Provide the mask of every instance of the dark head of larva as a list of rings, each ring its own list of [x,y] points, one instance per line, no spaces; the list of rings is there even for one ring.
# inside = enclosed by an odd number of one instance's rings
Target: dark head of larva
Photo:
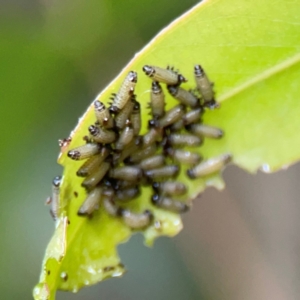
[[[159,194],[154,194],[151,198],[152,203],[155,205],[157,205],[159,202],[160,198]]]
[[[175,95],[176,95],[178,90],[178,86],[174,86],[168,85],[167,88],[170,94],[174,96]]]
[[[151,223],[154,219],[154,216],[152,212],[149,210],[145,210],[144,212],[144,216],[145,214],[148,218]]]
[[[140,103],[136,101],[134,105],[133,110],[132,112],[135,113],[139,113],[140,111]]]
[[[74,160],[78,160],[79,159],[81,154],[80,153],[79,151],[75,150],[70,150],[67,155],[68,155],[68,157]]]
[[[178,80],[179,84],[185,82],[189,81],[183,76],[184,75],[178,74],[178,75]]]
[[[148,127],[149,129],[154,128],[158,128],[159,126],[159,121],[155,119],[152,119],[148,121]]]
[[[152,187],[155,192],[159,192],[158,191],[160,187],[160,183],[158,182],[153,182]]]
[[[105,110],[105,105],[101,102],[97,100],[93,102],[95,103],[94,104],[95,110],[100,111],[101,111]]]
[[[154,68],[150,66],[146,65],[143,67],[143,71],[144,71],[146,75],[151,77],[155,72]]]
[[[157,81],[153,81],[152,84],[152,92],[156,94],[162,93],[160,92],[162,91],[161,87]]]
[[[61,176],[58,176],[54,177],[54,178],[52,182],[53,186],[58,187],[60,186],[62,177]]]
[[[99,129],[94,125],[90,125],[92,126],[89,126],[88,131],[89,129],[90,134],[94,136],[98,134],[99,133]]]
[[[128,75],[128,80],[131,82],[137,83],[137,73],[133,71],[130,71]]]
[[[117,106],[113,105],[112,104],[109,108],[109,112],[112,114],[117,114],[120,110]]]
[[[204,71],[202,67],[199,65],[195,65],[194,70],[195,75],[198,76],[203,76],[204,75]]]

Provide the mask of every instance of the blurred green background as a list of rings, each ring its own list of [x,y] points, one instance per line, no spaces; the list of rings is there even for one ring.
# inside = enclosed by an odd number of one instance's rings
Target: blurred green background
[[[0,245],[0,283],[1,299],[32,299],[32,288],[38,281],[44,251],[54,229],[54,224],[44,203],[51,190],[51,179],[62,172],[56,161],[59,150],[57,140],[68,136],[80,117],[94,98],[120,71],[133,56],[161,29],[199,1],[188,0],[178,2],[163,0],[144,1],[74,0],[0,0],[0,79],[1,107],[0,111],[1,139],[0,222],[2,230]],[[299,299],[300,258],[299,221],[300,214],[299,187],[298,181],[300,170],[299,164],[285,172],[269,175],[260,174],[254,177],[231,166],[225,173],[227,188],[222,194],[210,188],[196,203],[192,211],[184,217],[185,229],[175,239],[159,238],[152,249],[144,247],[141,236],[135,235],[130,242],[119,247],[120,254],[129,272],[122,279],[112,279],[74,294],[58,292],[58,299],[114,299],[118,300],[157,299],[238,299]]]

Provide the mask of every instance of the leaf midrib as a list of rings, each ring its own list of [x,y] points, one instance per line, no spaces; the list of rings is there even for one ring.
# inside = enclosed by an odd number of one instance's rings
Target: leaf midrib
[[[298,53],[293,56],[279,63],[255,76],[236,87],[218,97],[218,101],[222,102],[233,97],[242,92],[252,87],[269,78],[286,70],[292,66],[295,65],[300,62],[300,53]]]

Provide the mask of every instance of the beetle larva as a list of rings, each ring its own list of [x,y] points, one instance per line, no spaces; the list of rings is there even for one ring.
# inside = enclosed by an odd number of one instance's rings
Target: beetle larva
[[[107,196],[103,196],[103,206],[105,210],[109,215],[114,217],[120,215],[121,212],[119,208],[112,199],[112,198]]]
[[[173,195],[177,196],[185,194],[187,192],[187,188],[183,183],[176,181],[166,181],[164,182],[154,182],[152,185],[154,191],[160,194],[165,195]]]
[[[182,118],[170,126],[170,130],[173,132],[179,131],[184,128],[184,125],[183,118]]]
[[[104,161],[100,166],[100,167],[95,170],[95,171],[85,178],[81,185],[87,189],[90,190],[98,184],[103,178],[109,169],[110,167],[110,163],[106,161]]]
[[[113,143],[116,139],[116,134],[114,131],[103,128],[93,125],[90,125],[88,129],[93,138],[94,141],[98,143],[108,144]]]
[[[189,206],[186,204],[180,201],[172,199],[168,197],[161,196],[157,194],[156,194],[154,195],[153,195],[151,200],[154,205],[164,209],[172,211],[172,212],[181,213],[185,212],[189,210]]]
[[[204,176],[210,175],[211,174],[222,170],[224,166],[228,164],[231,160],[231,155],[229,154],[223,154],[223,155],[209,159],[200,163],[194,167],[188,170],[187,173],[188,177],[192,179],[198,178]]]
[[[113,127],[114,126],[114,122],[113,119],[110,114],[109,111],[102,102],[101,102],[97,100],[95,101],[94,102],[94,107],[95,115],[97,120],[101,126],[108,129]]]
[[[115,153],[113,157],[113,164],[115,165],[122,162],[122,161],[126,159],[131,155],[137,151],[141,148],[142,140],[140,137],[137,137],[133,139],[121,153]]]
[[[136,186],[128,188],[119,190],[116,193],[116,200],[122,201],[125,202],[133,199],[140,195],[140,191],[138,187]]]
[[[182,117],[184,125],[188,125],[195,122],[199,122],[201,118],[202,113],[202,109],[200,108],[196,108],[198,109],[194,109],[188,112]]]
[[[178,86],[176,86],[168,85],[167,88],[170,94],[182,104],[188,106],[192,107],[190,108],[195,108],[199,106],[200,104],[200,102],[198,98],[191,92],[183,89]]]
[[[144,171],[145,175],[145,176],[153,180],[158,180],[168,178],[172,178],[177,176],[179,172],[179,166],[175,165],[169,165],[158,168]]]
[[[142,175],[142,171],[139,167],[129,166],[125,166],[114,169],[111,169],[109,172],[109,176],[116,179],[131,181],[135,181],[141,179]]]
[[[134,133],[133,128],[129,125],[125,127],[120,134],[119,138],[118,139],[115,144],[115,149],[119,151],[123,150],[133,139],[134,137]]]
[[[194,134],[201,137],[205,137],[218,139],[223,137],[224,133],[221,129],[214,127],[202,124],[192,124],[192,125],[188,127],[188,130]]]
[[[126,104],[131,97],[133,95],[135,86],[137,82],[137,73],[133,71],[130,71],[121,86],[117,94],[115,94],[113,98],[113,102],[110,108],[110,112],[114,113],[118,113]]]
[[[150,128],[150,129],[143,137],[143,147],[145,148],[149,146],[162,138],[162,136],[163,132],[162,132],[161,128],[156,128],[156,127],[154,128]]]
[[[168,155],[176,161],[181,163],[184,164],[188,164],[193,165],[199,163],[201,159],[201,157],[198,153],[194,153],[189,151],[179,149],[167,148],[166,151]]]
[[[191,134],[185,134],[173,133],[168,136],[168,143],[173,146],[197,146],[201,145],[202,141],[203,140],[199,137]]]
[[[214,92],[212,87],[213,85],[209,80],[206,74],[203,69],[200,65],[195,65],[194,70],[196,84],[199,91],[205,103],[205,105],[212,108],[216,106],[216,102],[214,98]]]
[[[131,98],[126,104],[123,108],[115,117],[115,124],[116,128],[120,130],[123,129],[128,121],[133,110],[134,104],[135,106],[136,101],[131,97]]]
[[[180,74],[179,74],[169,67],[167,67],[167,69],[160,68],[160,67],[145,65],[143,68],[143,70],[147,76],[148,76],[154,81],[165,83],[169,85],[177,85],[183,82],[184,82],[188,81]]]
[[[61,176],[57,176],[53,179],[52,184],[52,193],[51,200],[50,205],[51,203],[50,212],[50,213],[54,220],[57,220],[59,216],[60,212],[60,187],[62,179],[62,177]]]
[[[100,152],[101,148],[102,147],[95,143],[87,143],[87,144],[80,146],[69,151],[67,155],[72,159],[75,160],[82,160],[90,157]]]
[[[185,107],[182,105],[178,105],[167,111],[163,117],[158,120],[158,127],[159,127],[163,128],[171,125],[179,120],[184,115],[185,111]]]
[[[150,102],[150,105],[153,118],[155,119],[159,118],[163,116],[165,112],[165,96],[161,87],[158,82],[154,81],[152,83]]]
[[[145,159],[141,161],[142,162],[138,165],[144,170],[148,170],[160,167],[164,165],[165,161],[165,157],[163,155],[157,154],[159,155],[152,156]]]
[[[134,213],[131,211],[127,209],[124,209],[122,212],[122,219],[127,226],[133,229],[139,229],[144,228],[150,225],[153,219],[154,218],[152,213],[148,210],[146,210],[142,213]]]
[[[83,203],[79,209],[77,213],[80,216],[91,215],[95,210],[99,208],[100,198],[101,200],[102,187],[97,187],[91,191],[87,196]]]
[[[107,157],[109,155],[110,151],[107,147],[103,147],[99,154],[93,156],[88,159],[78,170],[76,174],[81,177],[85,177],[89,175],[95,171]]]
[[[141,127],[141,111],[139,102],[135,101],[135,103],[133,107],[132,113],[130,117],[130,119],[134,133],[135,137],[136,136],[139,134]]]
[[[118,180],[114,186],[114,189],[117,190],[121,190],[129,188],[132,188],[136,186],[136,182],[132,181],[122,180]]]
[[[138,163],[144,159],[151,156],[156,152],[157,148],[157,147],[156,143],[154,143],[149,146],[132,154],[127,161],[127,163],[129,163],[133,164]]]

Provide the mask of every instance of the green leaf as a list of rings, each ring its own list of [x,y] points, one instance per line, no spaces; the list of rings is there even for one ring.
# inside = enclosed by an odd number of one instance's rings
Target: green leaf
[[[225,137],[220,140],[207,140],[199,150],[206,159],[229,151],[233,156],[233,163],[253,173],[260,168],[268,172],[274,171],[298,161],[300,154],[300,136],[297,129],[300,125],[299,84],[300,72],[299,29],[300,19],[300,3],[296,1],[283,1],[279,2],[267,1],[212,0],[204,1],[175,21],[155,37],[122,71],[119,75],[97,98],[107,103],[111,93],[117,90],[129,70],[136,70],[139,76],[136,92],[138,99],[142,104],[143,118],[143,127],[145,133],[147,118],[146,105],[149,100],[150,81],[142,72],[142,66],[146,64],[161,66],[174,65],[190,80],[182,86],[194,89],[193,64],[200,63],[214,82],[217,99],[222,103],[220,109],[206,112],[204,116],[204,123],[222,128],[225,132]],[[85,192],[80,185],[82,180],[74,175],[81,163],[68,159],[66,149],[60,154],[59,163],[64,166],[63,181],[61,189],[63,212],[57,224],[55,233],[47,248],[39,284],[34,291],[35,299],[54,299],[56,289],[76,291],[83,286],[90,285],[112,276],[120,276],[124,270],[116,251],[117,244],[127,241],[133,232],[119,220],[109,216],[101,209],[94,214],[92,219],[77,217],[77,211],[85,197]],[[150,203],[151,190],[144,188],[140,198],[129,205],[132,210],[141,211],[148,207],[154,212],[156,221],[160,221],[161,226],[151,226],[144,231],[146,244],[151,245],[156,237],[162,235],[175,236],[182,227],[181,220],[178,215],[155,208]],[[192,181],[188,180],[184,168],[180,175],[180,180],[189,186],[189,199],[196,197],[206,186],[211,185],[222,188],[224,183],[218,175]],[[72,133],[72,141],[68,150],[83,144],[82,137],[87,134],[87,127],[95,121],[91,105]],[[168,108],[176,103],[171,97],[167,96]]]

